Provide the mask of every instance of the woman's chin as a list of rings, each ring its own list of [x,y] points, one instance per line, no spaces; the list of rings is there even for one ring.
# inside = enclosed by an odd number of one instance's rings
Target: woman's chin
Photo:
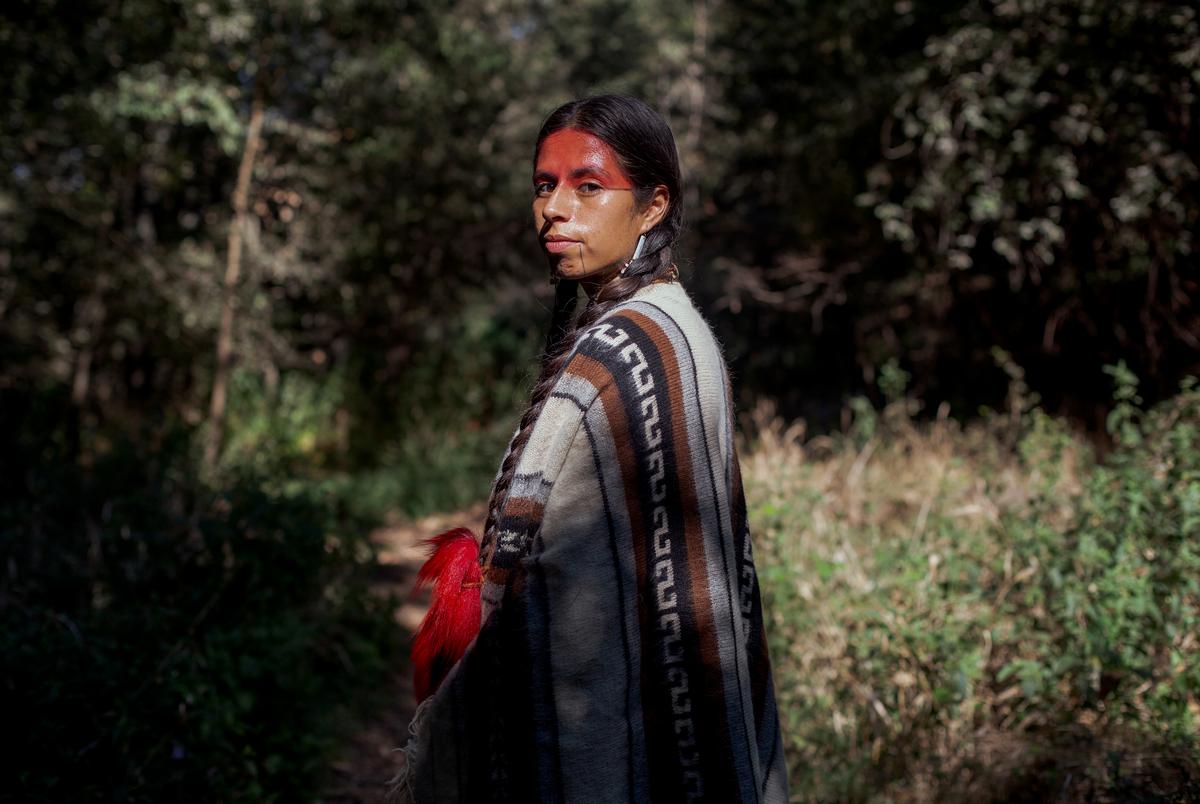
[[[577,258],[563,257],[556,262],[551,261],[551,270],[559,279],[572,280],[596,280],[613,273],[619,269],[619,265],[611,265],[596,269],[581,263]]]
[[[585,273],[581,268],[577,260],[567,259],[560,259],[557,264],[552,266],[552,270],[559,278],[566,279],[578,279]]]

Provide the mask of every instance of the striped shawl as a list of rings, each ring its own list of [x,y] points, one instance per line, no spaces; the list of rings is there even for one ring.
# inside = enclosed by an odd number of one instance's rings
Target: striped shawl
[[[484,545],[483,624],[479,635],[436,692],[419,707],[407,748],[406,792],[415,802],[751,802],[770,804],[787,801],[786,769],[733,430],[733,410],[728,375],[719,345],[682,285],[659,283],[642,288],[578,337],[564,372],[536,422],[499,517],[494,540]]]

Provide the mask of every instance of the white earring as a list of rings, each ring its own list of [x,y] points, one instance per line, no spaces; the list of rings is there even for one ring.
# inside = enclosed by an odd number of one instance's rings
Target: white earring
[[[620,275],[624,276],[631,263],[639,258],[645,242],[646,235],[642,233],[639,238],[636,248],[631,258],[625,263],[620,271]]]

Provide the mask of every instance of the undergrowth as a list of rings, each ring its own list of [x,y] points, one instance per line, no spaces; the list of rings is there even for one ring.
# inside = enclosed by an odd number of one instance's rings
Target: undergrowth
[[[931,421],[914,421],[915,402],[896,392],[882,414],[858,404],[854,424],[843,434],[807,438],[802,423],[785,427],[766,406],[754,412],[743,463],[794,799],[807,801],[1054,800],[1184,801],[1200,795],[1196,737],[1200,712],[1200,395],[1191,382],[1173,399],[1147,412],[1140,408],[1134,377],[1115,366],[1116,404],[1109,423],[1115,447],[1103,457],[1062,422],[1045,414],[1018,381],[1006,412],[990,412],[964,427],[942,413]]]
[[[227,472],[252,472],[280,490],[308,490],[335,497],[354,515],[378,521],[388,518],[406,519],[462,508],[487,494],[534,377],[542,311],[529,301],[527,289],[504,288],[466,303],[455,315],[433,320],[390,375],[350,361],[321,372],[292,371],[267,378],[246,369],[234,374],[230,408],[230,435],[222,462]]]
[[[267,492],[264,481],[244,474],[213,488],[195,478],[193,438],[182,431],[154,446],[117,437],[84,468],[61,451],[59,433],[42,425],[64,417],[50,408],[66,402],[47,395],[25,410],[0,395],[0,408],[13,414],[0,480],[0,708],[4,723],[2,746],[6,769],[0,801],[309,801],[325,779],[330,756],[338,748],[344,716],[379,706],[378,694],[405,645],[393,618],[395,601],[371,593],[368,586],[374,562],[369,523],[349,515],[328,494]]]

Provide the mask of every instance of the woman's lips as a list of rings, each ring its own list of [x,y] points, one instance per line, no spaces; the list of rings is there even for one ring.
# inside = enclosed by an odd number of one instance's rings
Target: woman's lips
[[[561,253],[570,250],[576,249],[580,245],[580,241],[572,240],[548,240],[543,243],[546,250],[555,253]]]

